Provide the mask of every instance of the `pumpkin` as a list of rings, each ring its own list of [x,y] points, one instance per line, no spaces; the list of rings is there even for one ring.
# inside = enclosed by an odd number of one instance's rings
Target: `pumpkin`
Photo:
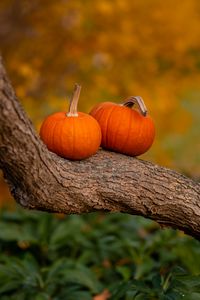
[[[98,122],[101,128],[102,134],[102,139],[101,146],[106,149],[125,154],[131,156],[137,156],[142,154],[146,152],[151,146],[154,140],[155,134],[155,127],[152,118],[148,115],[146,107],[144,102],[142,98],[138,96],[132,96],[126,100],[123,104],[118,104],[110,102],[105,102],[98,104],[92,109],[90,113]],[[134,104],[138,105],[139,110],[133,109],[132,108]]]
[[[95,154],[99,147],[101,142],[101,131],[100,127],[98,123],[91,115],[81,112],[77,112],[78,99],[80,94],[81,86],[76,84],[73,95],[71,99],[68,112],[58,112],[51,115],[46,118],[43,123],[40,130],[40,136],[43,141],[46,145],[49,150],[65,158],[73,160],[79,160],[87,158],[92,155]]]

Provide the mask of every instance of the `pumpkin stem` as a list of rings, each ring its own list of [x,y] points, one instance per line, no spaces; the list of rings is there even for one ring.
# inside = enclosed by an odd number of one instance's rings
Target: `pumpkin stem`
[[[142,98],[143,97],[137,96],[133,96],[129,97],[125,102],[123,102],[122,106],[125,106],[130,108],[135,104],[137,104],[139,108],[142,115],[145,116],[147,115],[147,109],[145,104]]]
[[[75,85],[73,94],[71,99],[70,102],[68,113],[66,115],[69,117],[73,117],[71,116],[75,117],[76,116],[77,118],[78,114],[77,109],[79,97],[80,96],[81,86],[76,83]]]

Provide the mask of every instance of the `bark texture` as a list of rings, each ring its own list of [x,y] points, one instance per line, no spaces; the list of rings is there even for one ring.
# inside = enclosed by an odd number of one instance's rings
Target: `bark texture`
[[[16,97],[1,61],[0,62],[0,165],[11,192],[16,201],[26,208],[54,212],[62,212],[68,214],[78,214],[96,211],[120,212],[139,215],[152,219],[163,225],[179,229],[200,240],[200,184],[176,172],[149,162],[115,153],[101,150],[95,155],[87,160],[74,162],[66,160],[47,150],[46,146],[42,143]]]

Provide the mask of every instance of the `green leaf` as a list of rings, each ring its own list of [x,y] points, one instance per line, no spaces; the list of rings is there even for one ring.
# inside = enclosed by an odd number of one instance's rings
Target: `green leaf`
[[[98,280],[96,278],[95,273],[94,273],[88,268],[84,266],[80,265],[73,269],[71,269],[71,268],[63,270],[62,274],[65,281],[65,282],[69,282],[74,283],[87,287],[93,293],[98,293],[101,291],[102,287],[102,286]]]
[[[47,300],[51,299],[50,295],[46,294],[48,293],[41,292],[41,293],[36,294],[34,298],[34,300]]]
[[[126,282],[125,281],[121,282],[117,282],[110,287],[109,289],[110,291],[112,296],[111,296],[110,300],[116,300],[125,299],[125,298],[127,291],[131,289],[131,283],[130,281]]]
[[[122,279],[125,280],[129,280],[131,276],[131,271],[129,267],[127,266],[117,266],[116,269],[118,272],[118,273],[122,275]]]
[[[61,300],[75,300],[79,299],[84,300],[92,300],[92,297],[90,293],[85,291],[77,291],[70,293],[71,292],[67,292],[60,295],[58,299]]]
[[[7,282],[4,281],[3,286],[1,282],[0,284],[0,293],[1,295],[7,292],[10,292],[18,289],[19,287],[20,289],[21,283],[21,282],[16,280],[14,281],[9,281],[9,279],[6,280]]]
[[[27,228],[19,225],[10,223],[11,224],[7,224],[1,221],[0,224],[0,240],[9,241],[24,241],[35,242],[36,240],[34,236],[33,236],[31,232],[27,231]]]

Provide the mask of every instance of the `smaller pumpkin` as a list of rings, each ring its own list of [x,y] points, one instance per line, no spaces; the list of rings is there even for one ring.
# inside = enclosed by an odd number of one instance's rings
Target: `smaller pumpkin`
[[[81,112],[77,112],[78,101],[80,94],[81,86],[76,84],[73,95],[71,99],[69,108],[68,112],[58,112],[51,115],[46,118],[43,123],[40,130],[40,136],[43,141],[46,145],[49,150],[65,158],[73,160],[79,160],[87,158],[92,155],[95,154],[99,147],[101,142],[101,131],[100,127],[98,123],[91,115]]]
[[[118,104],[110,102],[105,102],[98,104],[92,109],[90,113],[98,122],[101,128],[102,134],[102,140],[101,145],[103,148],[122,153],[131,156],[137,156],[142,154],[146,152],[151,146],[154,140],[155,134],[155,128],[154,123],[151,117],[147,114],[147,110],[144,102],[142,98],[138,96],[132,96],[126,100],[123,104]],[[137,104],[140,110],[132,109],[132,108],[134,104]]]

